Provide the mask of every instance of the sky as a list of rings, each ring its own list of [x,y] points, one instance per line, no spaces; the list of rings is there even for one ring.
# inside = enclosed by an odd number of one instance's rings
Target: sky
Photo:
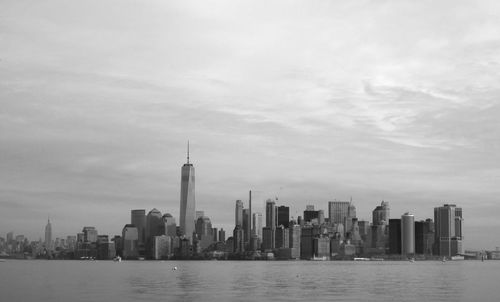
[[[290,205],[291,216],[296,217],[310,204],[327,212],[328,201],[352,199],[360,219],[371,220],[371,212],[383,200],[389,202],[392,219],[410,211],[419,220],[433,217],[433,208],[449,202],[463,208],[465,249],[493,249],[500,244],[500,236],[491,230],[500,229],[500,163],[500,3],[496,1],[223,1],[136,1],[124,0],[56,1],[0,0],[0,237],[11,231],[36,240],[42,236],[49,215],[54,238],[78,234],[84,226],[95,226],[100,234],[117,235],[130,220],[130,209],[156,209],[179,218],[180,168],[186,161],[186,147],[188,139],[196,176],[196,208],[210,218],[214,227],[224,228],[228,237],[234,226],[234,204],[238,198],[248,205],[248,190],[253,190],[253,210],[263,212],[266,198],[278,199],[277,205]]]

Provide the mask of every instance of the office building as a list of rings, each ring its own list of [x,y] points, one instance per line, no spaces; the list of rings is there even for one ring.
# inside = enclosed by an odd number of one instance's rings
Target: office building
[[[222,227],[219,231],[219,235],[218,235],[220,243],[221,242],[225,242],[226,240],[225,231]]]
[[[328,259],[330,258],[330,241],[329,237],[325,236],[321,236],[323,237],[317,237],[313,238],[313,256],[322,258],[325,257]]]
[[[238,226],[243,226],[243,202],[240,200],[236,200],[235,209],[235,226],[240,225]]]
[[[152,258],[156,260],[165,259],[169,259],[172,255],[171,237],[166,235],[162,235],[160,236],[154,236],[153,239],[153,254]]]
[[[463,218],[462,217],[462,209],[453,204],[446,204],[443,206],[434,208],[435,236],[435,253],[440,256],[450,257],[463,254],[462,245],[463,236],[462,231]]]
[[[146,234],[145,239],[146,243],[145,248],[146,246],[146,255],[149,259],[153,257],[153,251],[154,237],[163,235],[165,231],[165,227],[162,215],[160,211],[156,209],[152,209],[146,216]]]
[[[165,214],[164,214],[162,218],[164,226],[164,234],[168,236],[173,237],[177,236],[177,227],[175,219],[171,214],[167,213]]]
[[[146,213],[145,209],[134,209],[136,210],[131,210],[131,224],[135,226],[137,228],[138,232],[138,243],[139,249],[141,249],[144,251],[146,240],[145,242],[146,234]]]
[[[52,226],[50,222],[50,219],[48,219],[45,229],[45,242],[44,242],[46,250],[52,250]],[[8,244],[10,240],[11,242],[12,240],[12,238],[8,238]],[[11,236],[13,236],[11,232],[6,236],[9,237],[9,234],[11,234]]]
[[[424,221],[415,221],[415,253],[425,255],[433,255],[434,235],[434,223],[431,218]]]
[[[303,259],[309,260],[314,257],[313,256],[313,245],[314,231],[312,226],[305,225],[301,230],[300,245],[300,258]]]
[[[253,213],[253,234],[256,235],[259,240],[262,240],[262,226],[263,228],[262,221],[262,214],[260,213]]]
[[[233,237],[234,253],[240,254],[245,252],[244,234],[244,230],[243,229],[240,225],[236,225],[233,231]]]
[[[273,250],[275,247],[275,230],[277,230],[273,227],[267,227],[267,226],[263,228],[262,250],[263,249],[264,251],[269,250]]]
[[[289,213],[290,208],[286,206],[281,206],[277,207],[277,226],[283,225],[285,229],[289,227],[290,216]]]
[[[98,238],[98,233],[95,227],[89,226],[85,226],[82,231],[83,235],[83,242],[90,243],[96,243]]]
[[[387,225],[389,220],[390,214],[389,202],[382,201],[380,205],[375,208],[372,213],[372,221],[373,225]]]
[[[312,222],[313,220],[317,223],[318,221],[319,213],[320,212],[315,210],[313,205],[307,205],[306,208],[303,213],[303,218],[304,222]]]
[[[245,244],[248,244],[250,239],[251,232],[250,227],[251,223],[250,216],[250,209],[243,209],[243,222],[242,226],[244,233],[244,240]]]
[[[400,255],[402,250],[401,247],[401,238],[402,240],[401,231],[401,219],[389,219],[389,254],[398,254]]]
[[[401,253],[403,256],[410,257],[415,254],[415,230],[414,226],[415,224],[414,220],[414,216],[408,213],[406,213],[401,216]]]
[[[214,241],[213,242],[213,237],[214,237],[212,232],[213,230],[210,218],[206,216],[201,216],[203,217],[199,217],[196,223],[196,235],[198,240],[198,244],[201,250],[202,251],[209,247]]]
[[[193,165],[189,161],[189,143],[188,141],[187,159],[187,163],[182,166],[181,173],[181,183],[180,206],[180,228],[181,234],[192,240],[193,234],[195,230],[195,170]]]
[[[269,198],[266,202],[266,227],[275,229],[276,225],[276,209],[275,202],[270,199]]]
[[[340,201],[330,201],[328,204],[328,208],[329,220],[330,224],[335,224],[344,223],[344,218],[347,217],[349,208],[350,202]]]
[[[285,228],[281,225],[277,227],[275,231],[275,247],[276,249],[283,248],[289,248],[289,229],[287,228]]]
[[[294,223],[290,225],[289,230],[289,246],[291,250],[290,258],[293,259],[299,259],[300,257],[300,253],[301,241],[300,243],[301,235],[301,229],[300,225]]]
[[[122,233],[122,257],[125,259],[136,259],[139,257],[138,244],[138,230],[133,224],[128,224],[123,227]]]

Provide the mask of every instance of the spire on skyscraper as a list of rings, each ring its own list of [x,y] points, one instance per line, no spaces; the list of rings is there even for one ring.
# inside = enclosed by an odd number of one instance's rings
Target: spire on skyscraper
[[[187,146],[187,164],[189,164],[189,141],[188,139]]]

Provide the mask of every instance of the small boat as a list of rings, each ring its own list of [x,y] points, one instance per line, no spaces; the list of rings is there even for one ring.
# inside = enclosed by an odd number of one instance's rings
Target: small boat
[[[365,258],[357,257],[352,260],[356,261],[370,261],[370,258]]]
[[[409,261],[409,262],[413,262],[411,263],[415,262],[415,259],[414,258],[410,258]]]
[[[121,262],[122,260],[123,259],[119,256],[115,256],[117,257],[113,258],[113,261],[117,262]]]
[[[443,256],[442,261],[442,262],[446,262],[447,261],[445,256],[444,258]]]

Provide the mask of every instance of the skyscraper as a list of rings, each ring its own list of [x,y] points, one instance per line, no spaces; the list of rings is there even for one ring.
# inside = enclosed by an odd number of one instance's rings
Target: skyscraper
[[[181,233],[187,237],[191,239],[195,230],[195,174],[194,167],[189,161],[189,143],[188,141],[187,158],[187,163],[182,166],[181,173],[181,183],[180,206],[180,225]]]
[[[262,238],[262,214],[260,213],[253,213],[253,234],[257,236],[261,241]]]
[[[49,218],[46,226],[45,229],[45,245],[46,249],[51,250],[52,248],[52,227],[50,221],[50,219]]]
[[[135,210],[131,210],[131,224],[135,226],[137,228],[138,234],[138,246],[139,250],[144,250],[145,242],[146,220],[146,216],[145,209],[137,209]]]
[[[278,226],[282,225],[286,228],[290,227],[289,226],[290,219],[289,216],[289,207],[285,206],[280,206],[278,207],[277,208],[277,215],[278,219],[277,220],[277,224]]]
[[[372,221],[373,225],[388,225],[388,223],[390,212],[389,203],[382,200],[381,205],[380,205],[375,208],[372,213]]]
[[[236,200],[235,209],[235,226],[238,225],[243,226],[243,202],[240,200]]]
[[[408,213],[406,213],[401,216],[401,254],[404,256],[412,256],[415,252],[415,227],[414,216]]]
[[[401,219],[389,219],[389,253],[392,254],[401,254]]]
[[[146,217],[146,234],[145,239],[146,245],[147,257],[152,258],[153,256],[153,251],[154,237],[163,235],[165,228],[161,212],[155,208],[150,211]]]
[[[276,227],[276,211],[275,202],[270,199],[267,199],[266,204],[266,227],[272,228],[275,229]]]
[[[340,223],[344,224],[344,218],[347,217],[349,209],[350,202],[338,201],[330,201],[328,204],[329,220],[331,224],[336,224]]]
[[[122,257],[125,259],[135,259],[139,256],[138,245],[138,233],[137,229],[134,225],[130,224],[126,224],[128,225],[125,225],[122,231],[122,242],[123,246]]]
[[[176,235],[176,227],[177,229],[175,218],[169,213],[165,213],[162,218],[164,225],[164,234],[171,237],[175,237]]]
[[[250,226],[251,222],[249,214],[250,209],[243,209],[243,222],[242,227],[244,234],[244,240],[245,244],[249,243],[251,237],[250,236]]]
[[[458,254],[462,254],[462,224],[463,220],[462,215],[462,209],[453,204],[446,204],[443,206],[434,208],[435,234],[435,242],[437,255],[450,257]]]

